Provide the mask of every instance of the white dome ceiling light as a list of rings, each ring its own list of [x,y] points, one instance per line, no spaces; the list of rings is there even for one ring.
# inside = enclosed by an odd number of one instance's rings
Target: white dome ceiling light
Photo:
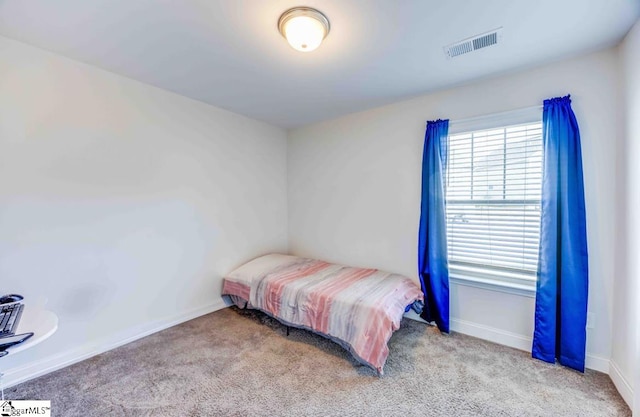
[[[290,45],[295,49],[302,52],[309,52],[315,50],[322,42],[329,32],[330,28],[330,23],[326,16],[319,11],[315,9],[307,7],[295,7],[284,12],[280,17],[278,23],[278,28],[280,32],[287,40]]]

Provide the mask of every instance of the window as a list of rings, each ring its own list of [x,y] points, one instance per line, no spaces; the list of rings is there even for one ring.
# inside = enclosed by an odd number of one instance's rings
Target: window
[[[538,258],[540,222],[542,166],[542,127],[540,122],[536,122],[450,134],[446,183],[446,214],[449,264],[452,276],[487,281],[500,285],[528,288],[535,286]]]

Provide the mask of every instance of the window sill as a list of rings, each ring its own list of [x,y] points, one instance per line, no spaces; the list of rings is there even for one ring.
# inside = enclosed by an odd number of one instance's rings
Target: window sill
[[[455,284],[483,289],[492,291],[496,291],[516,295],[533,298],[535,298],[536,292],[536,287],[535,282],[527,283],[519,283],[507,282],[496,279],[475,277],[453,272],[450,272],[450,282]]]

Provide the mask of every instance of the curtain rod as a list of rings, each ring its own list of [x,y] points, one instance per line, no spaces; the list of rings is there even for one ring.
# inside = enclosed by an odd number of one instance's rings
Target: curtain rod
[[[456,119],[450,120],[450,124],[458,124],[470,122],[484,119],[490,117],[494,117],[507,116],[511,114],[515,114],[521,112],[537,110],[542,110],[544,105],[540,105],[532,106],[501,112],[497,113],[493,113],[482,115],[461,119]]]

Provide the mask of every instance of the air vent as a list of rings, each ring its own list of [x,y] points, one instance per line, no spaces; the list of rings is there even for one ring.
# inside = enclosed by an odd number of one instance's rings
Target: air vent
[[[495,45],[502,39],[502,27],[489,32],[478,35],[455,43],[445,47],[444,50],[448,58],[452,58],[461,55],[483,48]]]

